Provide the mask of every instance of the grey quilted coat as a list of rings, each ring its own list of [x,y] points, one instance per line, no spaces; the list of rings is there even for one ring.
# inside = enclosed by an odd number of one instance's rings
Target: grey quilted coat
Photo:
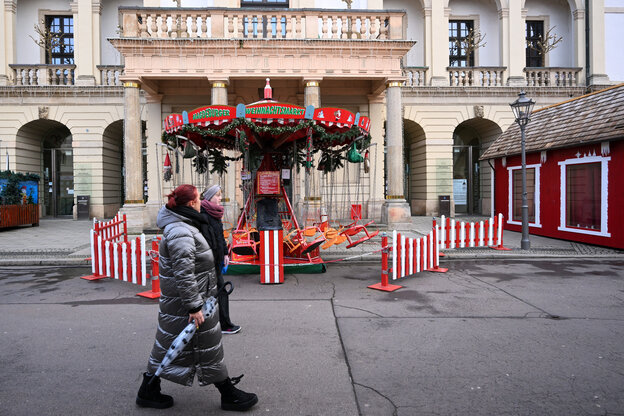
[[[165,355],[172,342],[188,323],[189,311],[204,305],[207,296],[216,296],[216,287],[217,281],[212,250],[198,229],[186,218],[163,207],[157,216],[157,226],[163,230],[163,237],[159,246],[159,267],[161,292],[158,325],[155,342],[148,363],[148,372],[154,373]],[[187,347],[161,374],[162,378],[184,385],[191,386],[196,372],[200,386],[222,381],[228,377],[221,341],[221,331],[218,311],[201,325]]]

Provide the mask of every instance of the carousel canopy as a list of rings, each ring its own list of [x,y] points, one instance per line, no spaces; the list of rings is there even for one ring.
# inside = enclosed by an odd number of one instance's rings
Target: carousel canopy
[[[368,136],[370,127],[370,118],[343,109],[330,107],[316,108],[312,106],[306,107],[266,100],[248,105],[240,104],[236,107],[221,105],[205,106],[192,111],[168,115],[164,122],[163,141],[170,142],[177,136],[182,136],[190,140],[201,148],[237,149],[237,140],[243,131],[251,144],[255,143],[262,149],[269,151],[279,151],[291,146],[293,142],[312,136],[315,148],[326,148],[350,144],[359,137]]]

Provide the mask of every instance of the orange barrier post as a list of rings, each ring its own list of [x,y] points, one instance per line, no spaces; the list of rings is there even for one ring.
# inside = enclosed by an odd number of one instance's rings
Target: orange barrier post
[[[389,270],[388,269],[388,257],[389,253],[388,240],[386,233],[382,233],[382,260],[381,281],[380,283],[369,285],[368,288],[385,291],[391,292],[403,287],[399,285],[389,284],[388,279]]]
[[[151,268],[151,290],[149,291],[137,293],[137,297],[138,296],[154,299],[159,298],[161,294],[160,290],[159,277],[159,256],[158,258],[159,241],[156,237],[152,241],[152,245],[149,254],[150,254]]]
[[[503,238],[502,234],[503,228],[502,223],[503,225],[503,214],[499,213],[494,219],[494,229],[496,233],[495,242],[496,240],[496,246],[491,246],[489,247],[495,250],[511,251],[511,249],[503,246]]]

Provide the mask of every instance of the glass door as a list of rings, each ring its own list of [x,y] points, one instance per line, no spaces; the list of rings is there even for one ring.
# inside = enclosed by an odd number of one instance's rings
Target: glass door
[[[73,154],[72,149],[63,148],[61,149],[55,148],[53,149],[44,149],[44,216],[63,217],[69,217],[73,216],[74,195]]]
[[[453,197],[455,205],[455,212],[458,214],[480,214],[480,186],[479,163],[479,146],[457,145],[453,147]]]

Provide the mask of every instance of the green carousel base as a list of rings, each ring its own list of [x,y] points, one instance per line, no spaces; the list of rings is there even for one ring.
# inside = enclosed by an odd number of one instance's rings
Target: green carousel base
[[[307,263],[303,264],[284,264],[284,274],[293,274],[297,273],[302,274],[311,274],[326,273],[326,265],[323,263]],[[225,275],[252,274],[260,274],[260,266],[253,264],[236,264],[230,263],[226,272]]]

